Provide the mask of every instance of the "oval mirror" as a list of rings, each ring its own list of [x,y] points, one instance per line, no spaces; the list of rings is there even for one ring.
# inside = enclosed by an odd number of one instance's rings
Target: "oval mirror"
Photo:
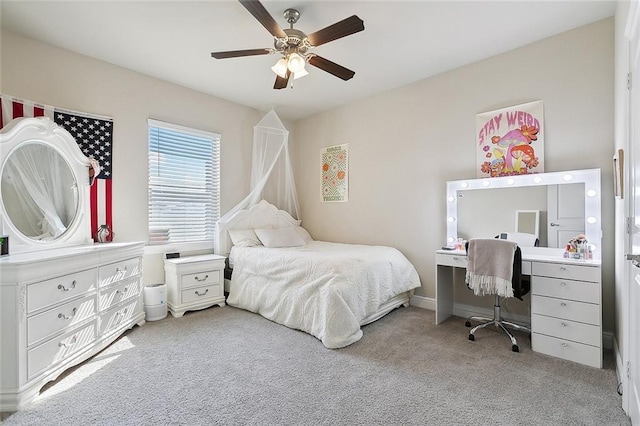
[[[74,221],[79,207],[78,188],[72,169],[63,156],[54,148],[46,144],[35,141],[28,141],[18,146],[11,152],[4,165],[0,179],[0,193],[4,209],[9,220],[18,231],[26,237],[39,241],[51,241],[60,238]]]

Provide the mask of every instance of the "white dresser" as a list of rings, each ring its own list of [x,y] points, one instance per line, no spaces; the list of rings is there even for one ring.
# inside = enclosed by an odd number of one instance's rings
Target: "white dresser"
[[[0,301],[1,305],[0,364],[0,411],[15,411],[37,395],[43,385],[59,376],[64,370],[85,360],[103,349],[131,327],[144,324],[141,287],[143,243],[110,243],[60,248],[53,250],[14,254],[0,259]]]
[[[224,285],[224,275],[225,257],[211,254],[170,259],[166,259],[164,264],[165,274],[165,283],[167,287],[167,306],[173,317],[182,317],[186,311],[203,309],[214,305],[225,306]]]
[[[533,350],[542,353],[602,369],[602,294],[600,261],[563,259],[561,249],[525,248],[522,253],[522,273],[531,277],[531,338]],[[458,314],[454,305],[454,288],[453,268],[466,268],[467,264],[466,252],[460,251],[437,250],[436,255],[436,324],[440,323],[450,316]]]

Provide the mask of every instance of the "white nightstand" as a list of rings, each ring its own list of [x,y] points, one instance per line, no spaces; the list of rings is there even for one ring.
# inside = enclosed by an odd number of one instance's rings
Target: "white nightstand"
[[[225,257],[217,255],[201,255],[181,258],[165,259],[164,263],[165,277],[165,282],[167,286],[167,306],[173,317],[182,317],[186,311],[203,309],[214,305],[225,306],[224,288],[223,279],[224,275]]]

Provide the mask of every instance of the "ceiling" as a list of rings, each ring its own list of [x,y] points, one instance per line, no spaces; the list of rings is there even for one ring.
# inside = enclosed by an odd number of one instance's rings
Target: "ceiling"
[[[262,1],[263,5],[283,28],[289,28],[281,14],[288,8],[297,8],[302,16],[294,27],[308,34],[355,14],[364,20],[365,31],[317,47],[313,52],[355,71],[355,78],[345,82],[315,67],[307,66],[310,75],[294,81],[294,89],[273,90],[275,75],[270,68],[279,57],[275,55],[257,56],[217,60],[210,57],[210,52],[273,47],[273,37],[239,2],[231,0],[169,1],[21,1],[1,0],[0,4],[1,24],[3,28],[98,59],[260,110],[275,108],[281,117],[296,120],[360,99],[405,85],[613,15],[616,1],[573,0],[449,1],[327,1],[312,0]]]

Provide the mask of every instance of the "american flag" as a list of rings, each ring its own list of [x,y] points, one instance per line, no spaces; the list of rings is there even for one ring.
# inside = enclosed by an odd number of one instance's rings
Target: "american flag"
[[[75,139],[84,155],[98,161],[101,171],[90,188],[91,231],[94,236],[100,226],[106,224],[113,232],[112,215],[112,154],[113,120],[110,118],[70,111],[19,99],[4,95],[0,95],[0,128],[5,127],[13,118],[46,116],[69,132]]]

